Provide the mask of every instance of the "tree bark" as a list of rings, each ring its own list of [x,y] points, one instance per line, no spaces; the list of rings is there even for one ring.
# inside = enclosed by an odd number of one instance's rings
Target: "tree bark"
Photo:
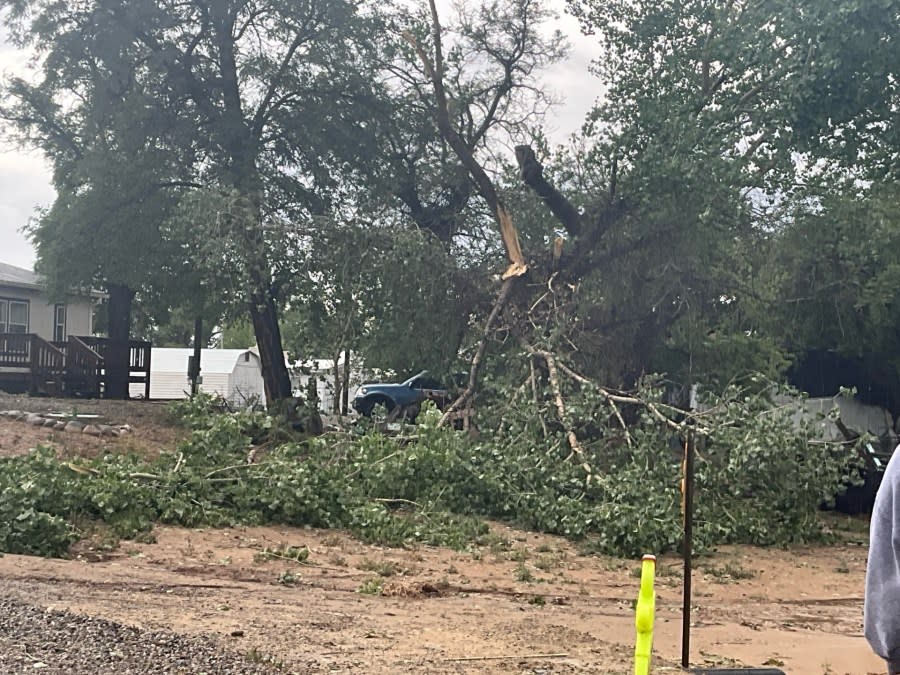
[[[109,295],[108,312],[108,332],[109,342],[104,357],[104,364],[106,380],[104,395],[107,398],[124,400],[129,398],[130,332],[131,308],[134,291],[122,284],[108,284],[107,289]]]
[[[349,414],[349,389],[350,379],[351,353],[349,349],[345,349],[344,354],[344,359],[343,380],[342,391],[341,414],[345,416]]]
[[[199,381],[201,369],[202,331],[202,318],[199,316],[195,318],[193,345],[193,357],[189,374],[191,382],[191,396],[193,397],[197,395],[199,391]]]
[[[261,362],[267,406],[271,408],[292,396],[290,377],[285,362],[275,303],[271,295],[260,290],[264,285],[261,279],[254,279],[251,294],[250,312],[256,338]]]
[[[342,381],[339,360],[341,351],[340,349],[335,352],[333,362],[333,387],[332,414],[336,416],[340,415],[340,403],[342,391]]]

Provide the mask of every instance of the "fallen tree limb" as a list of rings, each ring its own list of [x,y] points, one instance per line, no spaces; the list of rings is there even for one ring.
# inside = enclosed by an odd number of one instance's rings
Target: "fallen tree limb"
[[[638,405],[647,409],[653,417],[675,431],[682,432],[685,427],[685,422],[679,423],[666,416],[660,411],[660,407],[665,407],[682,415],[685,411],[669,406],[659,406],[651,402],[631,396],[616,394],[597,384],[561,363],[559,369],[580,383],[592,387],[605,398],[612,405],[619,403]],[[711,430],[699,424],[695,424],[691,427],[699,433],[708,435]],[[624,424],[624,420],[619,416],[620,423]],[[696,417],[691,417],[692,421],[696,422]]]
[[[586,378],[573,371],[564,364],[560,364],[560,368],[565,373],[580,383],[586,385],[594,387],[604,396],[611,407],[625,435],[626,441],[629,447],[633,445],[630,433],[622,415],[615,401],[611,397],[612,395],[603,388],[596,385]]]
[[[530,371],[530,376],[532,389],[533,399],[540,422],[544,438],[548,438],[548,430],[543,415],[540,410],[540,405],[537,386],[537,376],[533,358],[529,361]]]
[[[477,349],[471,363],[467,387],[457,399],[449,406],[440,419],[438,426],[444,426],[451,418],[452,414],[460,409],[473,398],[477,389],[478,377],[487,347],[488,340],[498,317],[508,301],[515,278],[511,277],[504,280],[497,298],[486,323]]]
[[[548,367],[549,379],[558,415],[566,430],[566,437],[572,451],[566,459],[570,460],[576,454],[584,461],[584,451],[574,431],[572,423],[567,413],[561,390],[555,356],[549,352],[535,349],[531,346],[525,345],[529,352],[544,359]],[[585,463],[584,467],[588,474],[592,472],[589,464]]]
[[[244,463],[222,467],[214,470],[206,474],[205,478],[209,479],[218,474],[226,472],[233,470],[250,468],[253,467],[255,468],[256,465],[249,463]]]
[[[410,500],[402,498],[375,498],[371,500],[379,503],[390,504],[403,504],[413,506],[420,509],[423,507],[417,502]]]

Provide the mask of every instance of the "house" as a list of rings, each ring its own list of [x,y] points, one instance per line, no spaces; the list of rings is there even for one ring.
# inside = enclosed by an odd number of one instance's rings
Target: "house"
[[[0,262],[0,333],[23,334],[34,334],[48,342],[65,342],[69,335],[91,335],[94,298],[88,295],[69,295],[61,302],[53,302],[47,295],[37,275],[31,271]]]
[[[0,388],[9,392],[64,396],[102,397],[106,383],[105,355],[108,345],[108,339],[92,336],[94,302],[102,296],[98,293],[71,293],[58,300],[49,297],[38,275],[29,270],[0,262]],[[144,384],[145,392],[149,390],[150,343],[133,339],[129,346],[129,378],[131,382]]]
[[[202,349],[200,362],[201,370],[200,391],[220,396],[236,407],[243,407],[255,403],[265,404],[265,392],[259,356],[252,349]],[[149,398],[174,400],[189,397],[191,384],[188,374],[188,363],[194,352],[193,348],[154,348],[150,376]],[[145,392],[139,384],[134,384],[130,393],[132,398],[144,396]]]

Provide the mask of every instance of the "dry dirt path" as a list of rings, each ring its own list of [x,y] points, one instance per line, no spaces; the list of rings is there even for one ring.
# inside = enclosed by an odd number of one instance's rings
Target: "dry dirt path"
[[[342,533],[284,528],[193,530],[159,528],[156,544],[126,542],[104,561],[51,560],[9,555],[0,558],[0,576],[6,597],[37,607],[65,610],[155,632],[168,631],[188,638],[217,640],[223,649],[279,672],[384,673],[628,673],[633,639],[632,601],[637,591],[636,563],[580,554],[569,542],[495,526],[492,541],[475,551],[459,552],[424,547],[409,551],[363,545]],[[734,547],[701,560],[695,580],[694,663],[778,665],[791,675],[882,673],[881,661],[872,656],[861,634],[862,590],[866,547],[846,543],[835,547],[778,551]],[[680,577],[676,560],[661,561],[654,673],[674,672],[680,650]],[[306,565],[259,554],[285,545],[310,547]],[[381,596],[358,592],[380,588]],[[0,648],[15,649],[5,637]]]

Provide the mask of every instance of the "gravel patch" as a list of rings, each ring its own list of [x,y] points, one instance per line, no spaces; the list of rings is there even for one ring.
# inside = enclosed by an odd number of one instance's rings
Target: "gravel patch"
[[[35,607],[10,598],[0,598],[0,672],[5,674],[126,675],[151,673],[205,675],[267,675],[287,672],[278,665],[226,648],[211,637],[187,636],[166,632],[147,631],[113,622],[66,612]]]

